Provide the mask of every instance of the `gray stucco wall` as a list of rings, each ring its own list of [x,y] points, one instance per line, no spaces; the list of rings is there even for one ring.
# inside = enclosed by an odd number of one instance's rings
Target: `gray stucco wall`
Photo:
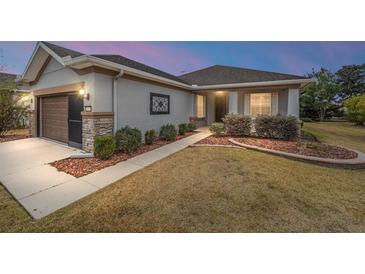
[[[53,58],[52,58],[47,66],[44,71],[39,80],[35,85],[31,86],[31,90],[48,88],[55,87],[70,84],[81,82],[80,76],[69,68],[64,67]]]
[[[283,90],[278,92],[278,113],[281,115],[285,116],[287,115],[288,97],[288,90]]]
[[[30,86],[30,90],[35,90],[44,89],[73,84],[84,82],[86,92],[90,93],[90,100],[84,100],[84,106],[91,105],[94,111],[111,111],[111,107],[109,110],[103,110],[106,108],[101,108],[102,110],[98,110],[99,107],[96,104],[99,98],[95,94],[95,90],[94,86],[95,82],[95,73],[92,73],[83,75],[79,75],[69,68],[63,66],[53,58],[52,58],[49,63],[45,69],[38,82],[34,85]],[[108,100],[105,97],[104,100]]]
[[[159,130],[161,126],[170,123],[177,125],[181,123],[185,123],[189,122],[189,117],[193,116],[194,112],[194,94],[184,91],[155,85],[148,83],[135,81],[121,78],[118,82],[118,128],[128,125],[132,127],[136,127],[144,132],[151,129]],[[170,95],[170,114],[150,115],[150,92]]]

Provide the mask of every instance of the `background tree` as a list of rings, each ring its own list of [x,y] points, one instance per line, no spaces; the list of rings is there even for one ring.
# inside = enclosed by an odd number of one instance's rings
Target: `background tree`
[[[14,91],[17,87],[14,79],[10,78],[0,79],[0,136],[4,136],[9,130],[13,128],[17,125],[20,118],[25,116],[28,110],[28,105],[23,102],[22,97],[14,95]]]
[[[326,115],[331,108],[332,112],[334,108],[340,108],[335,103],[335,98],[338,91],[338,87],[336,79],[336,75],[326,69],[322,68],[318,71],[314,71],[310,74],[307,75],[312,78],[315,78],[315,82],[310,84],[304,88],[301,94],[300,99],[300,107],[302,115],[308,114],[314,116],[314,115],[322,121],[326,118]]]
[[[336,72],[337,80],[338,86],[339,84],[339,89],[338,100],[341,101],[348,98],[352,96],[356,96],[365,93],[365,64],[361,65],[350,65],[344,66]]]
[[[349,98],[344,101],[344,106],[346,107],[347,111],[347,116],[350,122],[352,122],[356,124],[357,125],[363,125],[365,122],[365,93],[357,96],[353,96]]]

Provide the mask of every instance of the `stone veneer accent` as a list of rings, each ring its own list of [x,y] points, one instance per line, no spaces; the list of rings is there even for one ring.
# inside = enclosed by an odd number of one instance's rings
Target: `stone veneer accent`
[[[29,110],[29,134],[33,137],[37,137],[37,112],[35,110],[31,110],[30,112]]]
[[[104,135],[113,135],[113,126],[114,122],[113,119],[114,116],[112,112],[82,112],[82,149],[88,152],[92,152],[94,145],[94,140],[95,136]]]

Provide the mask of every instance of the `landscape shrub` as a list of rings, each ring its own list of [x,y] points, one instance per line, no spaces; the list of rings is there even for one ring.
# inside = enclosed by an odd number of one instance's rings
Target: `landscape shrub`
[[[215,134],[215,136],[219,137],[223,135],[224,135],[225,131],[225,125],[222,123],[212,123],[209,128],[210,131],[214,134]]]
[[[179,135],[185,135],[185,134],[188,130],[188,124],[184,123],[178,125],[179,131]]]
[[[189,123],[188,124],[188,131],[191,132],[197,129],[197,125],[196,122],[191,122]]]
[[[115,141],[113,137],[113,136],[106,135],[104,136],[96,136],[94,140],[94,155],[98,158],[102,160],[106,160],[111,158],[114,153],[115,149]]]
[[[246,116],[242,114],[227,114],[223,119],[223,121],[225,125],[226,132],[228,135],[237,136],[245,136],[250,135],[250,133],[252,125],[252,118],[248,116]]]
[[[132,128],[128,126],[127,126],[118,130],[115,134],[116,148],[117,150],[122,152],[129,153],[135,151],[142,143],[142,135],[140,130],[136,128]]]
[[[363,125],[365,122],[365,94],[363,94],[363,95],[351,97],[345,100],[344,103],[345,108],[346,106],[347,112],[347,117],[349,121],[354,123],[357,125]]]
[[[261,115],[256,117],[254,121],[254,125],[256,133],[259,137],[269,138],[282,139],[286,140],[298,138],[300,134],[299,124],[297,118],[293,116],[273,116]]]
[[[159,135],[160,137],[161,138],[168,141],[172,141],[176,140],[177,135],[177,131],[174,125],[172,124],[167,124],[161,127]]]
[[[19,124],[21,120],[27,118],[29,106],[23,102],[19,96],[13,96],[12,88],[14,88],[13,86],[2,84],[4,83],[0,82],[0,136],[4,136],[9,130],[15,127]]]
[[[156,137],[156,131],[152,129],[153,130],[149,130],[145,132],[145,144],[150,145],[152,145]]]

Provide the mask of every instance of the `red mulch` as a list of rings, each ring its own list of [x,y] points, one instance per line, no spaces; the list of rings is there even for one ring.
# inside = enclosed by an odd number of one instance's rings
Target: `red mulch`
[[[7,136],[0,137],[0,143],[11,141],[23,139],[31,137],[28,135],[5,135]]]
[[[271,139],[257,138],[239,138],[230,136],[216,137],[212,135],[195,143],[198,144],[221,145],[235,145],[231,143],[230,144],[229,139],[232,138],[241,143],[265,148],[275,150],[302,155],[309,156],[325,158],[336,159],[352,159],[357,157],[357,153],[346,149],[341,147],[336,146],[317,142],[311,142],[303,140],[288,141]]]
[[[213,135],[212,135],[208,137],[204,139],[203,139],[196,143],[196,144],[200,144],[217,145],[234,145],[233,143],[229,142],[229,140],[231,137],[224,136],[220,137],[217,137]]]
[[[135,151],[129,154],[125,153],[118,152],[113,155],[111,159],[107,160],[101,160],[95,157],[89,158],[83,158],[79,159],[73,158],[68,158],[57,161],[50,163],[51,166],[56,167],[58,171],[62,171],[71,175],[75,177],[81,177],[102,169],[107,167],[112,166],[122,161],[124,161],[144,153],[155,149],[173,142],[158,139],[151,145],[146,145],[144,144]],[[189,132],[182,136],[177,136],[177,140],[186,138],[199,132]]]
[[[235,140],[244,144],[256,146],[274,150],[297,154],[301,155],[317,157],[335,159],[352,159],[357,157],[357,153],[338,146],[320,143],[318,142],[309,142],[301,140],[293,141],[276,140],[272,139],[252,138],[237,138]]]

